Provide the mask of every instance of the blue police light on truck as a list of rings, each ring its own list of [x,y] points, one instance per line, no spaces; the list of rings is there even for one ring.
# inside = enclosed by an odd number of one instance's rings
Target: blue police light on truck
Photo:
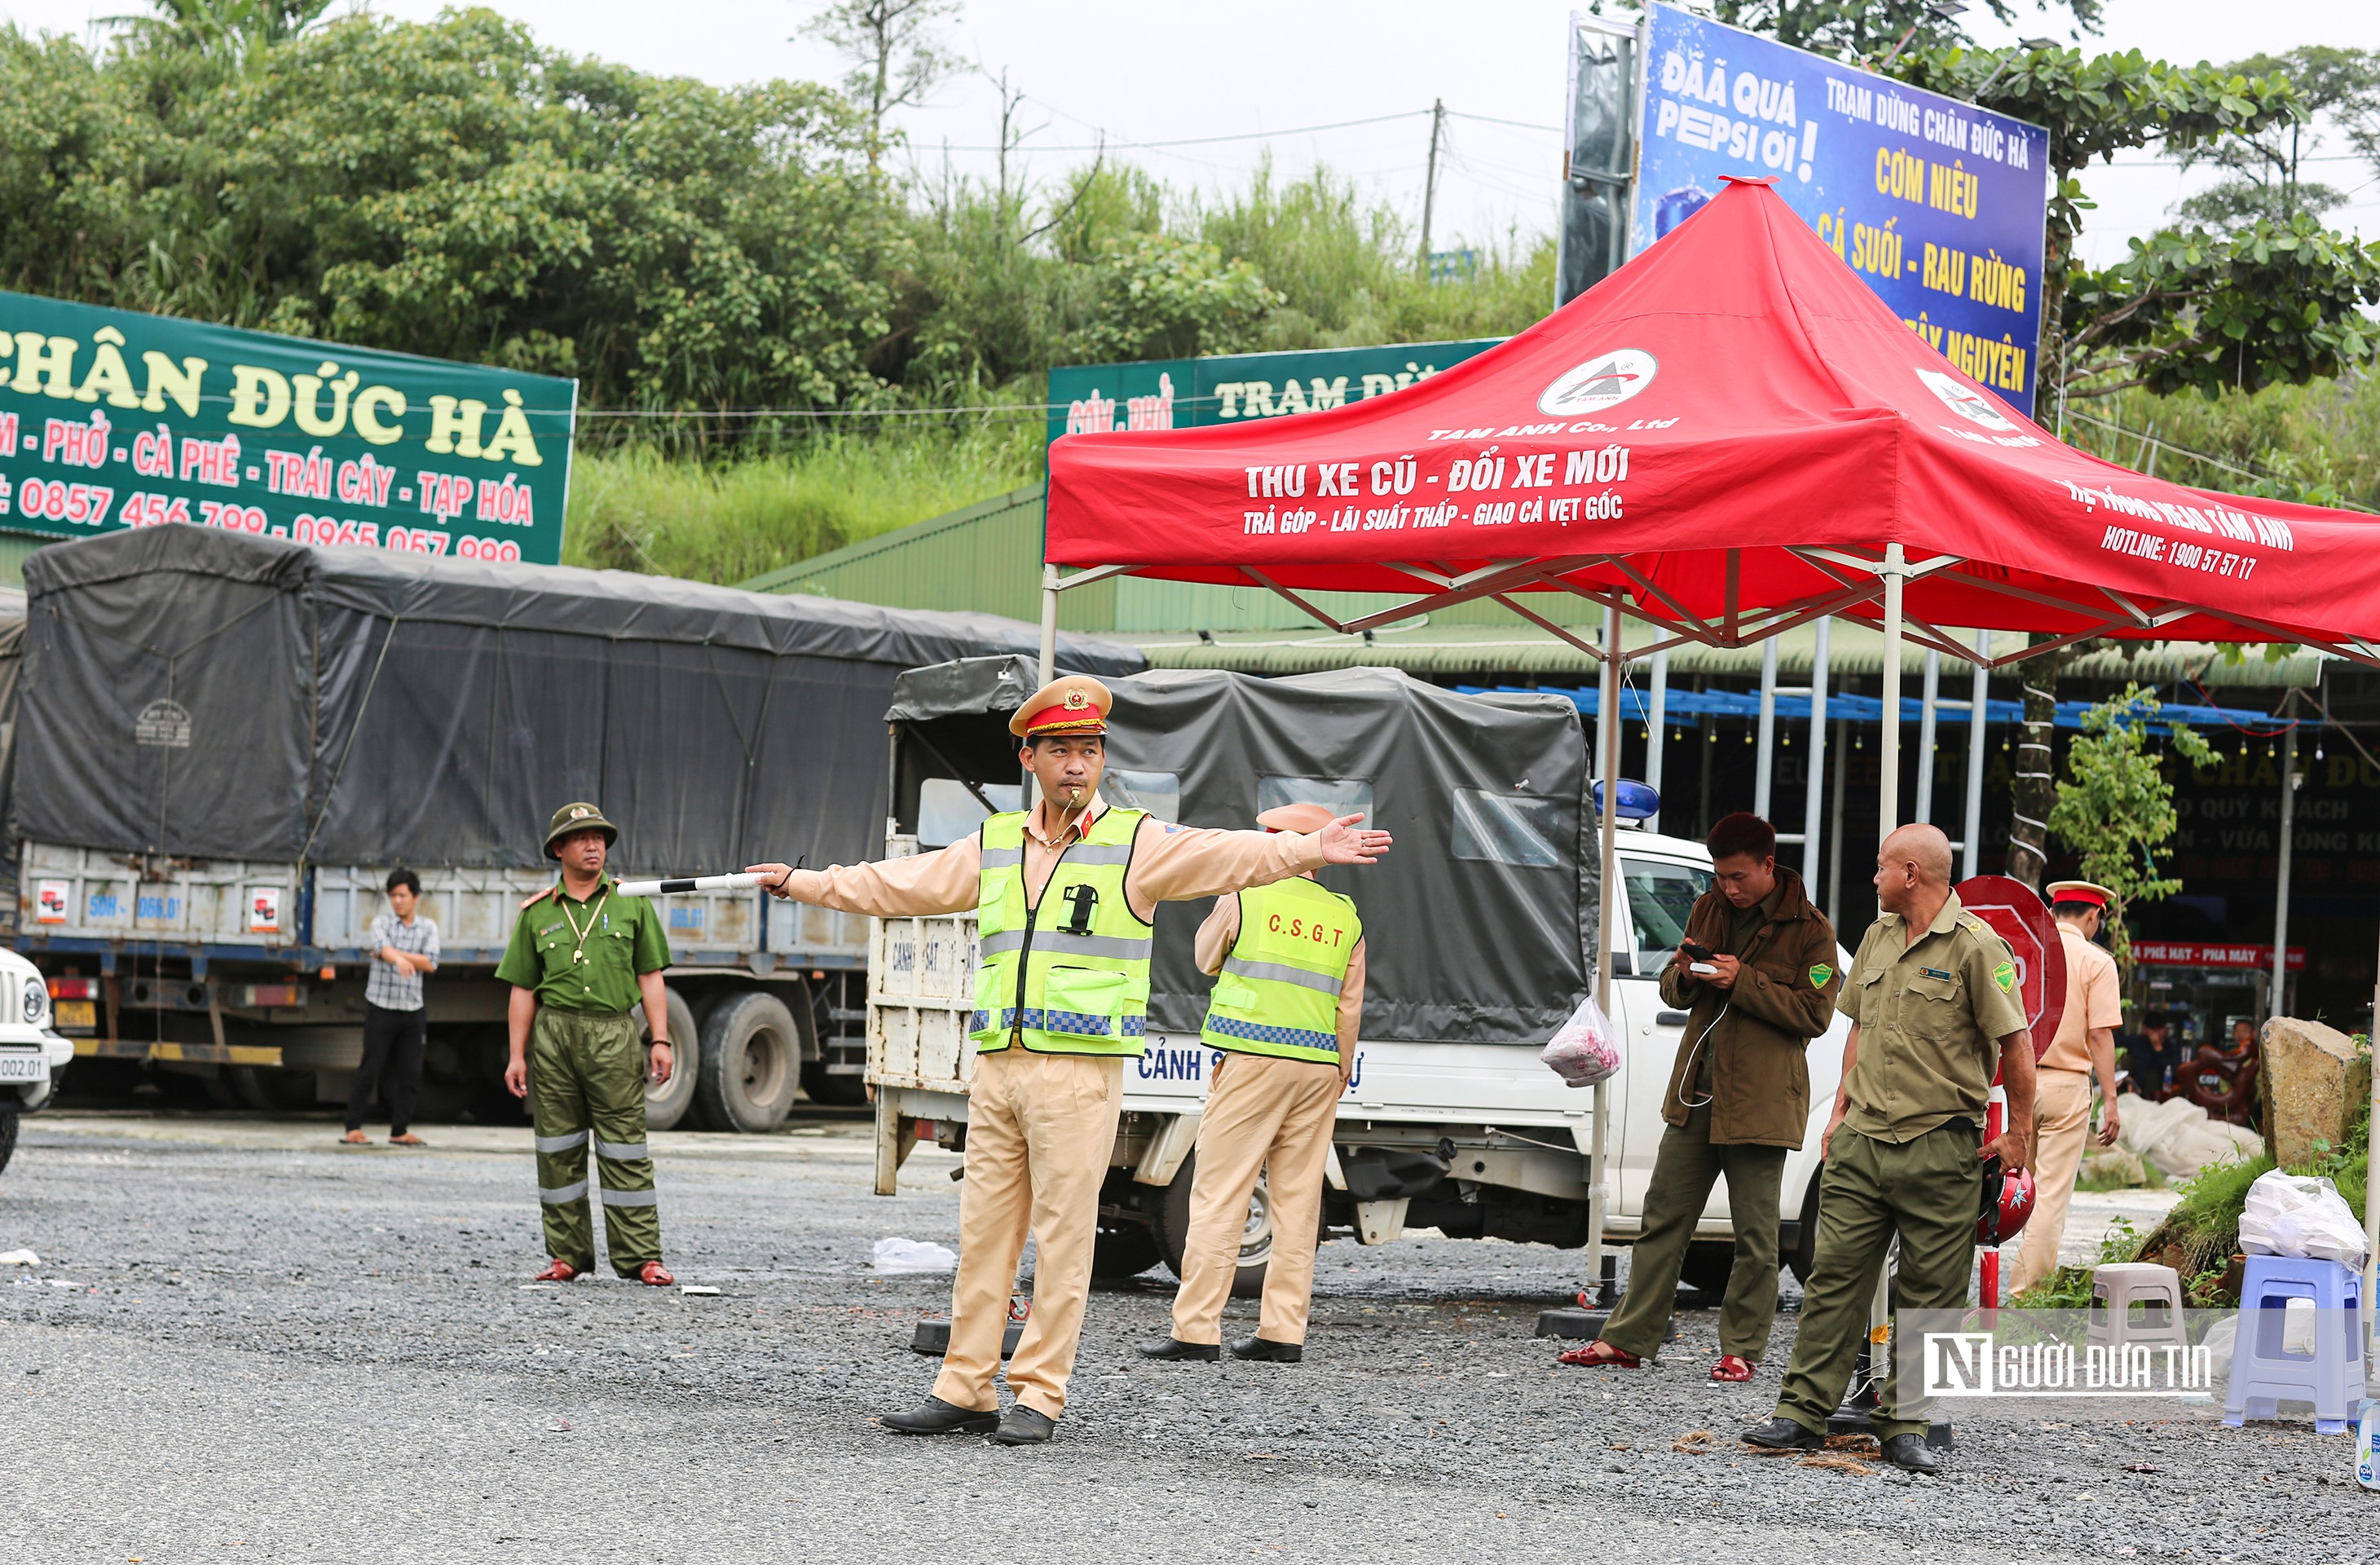
[[[1658,791],[1641,782],[1622,778],[1617,784],[1617,803],[1613,814],[1620,820],[1639,821],[1657,816],[1661,807]],[[1590,803],[1595,815],[1599,818],[1603,810],[1604,784],[1597,781],[1589,788]]]

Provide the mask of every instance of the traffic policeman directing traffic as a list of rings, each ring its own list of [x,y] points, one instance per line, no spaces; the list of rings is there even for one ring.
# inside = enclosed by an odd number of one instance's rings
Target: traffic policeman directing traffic
[[[1767,1449],[1820,1449],[1868,1330],[1870,1305],[1893,1238],[1901,1244],[1893,1302],[1899,1312],[1964,1308],[1981,1210],[1985,1159],[1997,1157],[2010,1171],[2026,1167],[2034,1116],[2034,1058],[2010,947],[1950,890],[1950,850],[1945,834],[1930,825],[1902,825],[1883,843],[1875,880],[1881,914],[1864,938],[1837,1004],[1852,1022],[1834,1111],[1826,1134],[1819,1231],[1794,1349],[1774,1419],[1742,1437]],[[1917,1472],[1935,1472],[1939,1461],[1926,1446],[1927,1409],[1922,1397],[1903,1394],[1903,1354],[1896,1351],[1870,1425],[1888,1462]],[[1986,1145],[1979,1145],[1997,1059],[2008,1100],[2008,1130]]]
[[[1321,887],[1309,873],[1221,898],[1196,935],[1195,955],[1201,970],[1217,976],[1201,1041],[1220,1052],[1197,1134],[1183,1271],[1170,1339],[1140,1349],[1150,1359],[1217,1361],[1220,1354],[1220,1316],[1236,1277],[1251,1201],[1260,1172],[1265,1179],[1271,1239],[1257,1333],[1231,1344],[1234,1358],[1298,1363],[1307,1323],[1324,1178],[1339,1100],[1354,1070],[1366,971],[1363,924],[1353,900]],[[1332,812],[1318,804],[1298,803],[1264,811],[1257,821],[1268,832],[1318,833],[1330,827]]]
[[[658,914],[644,899],[623,896],[602,870],[619,830],[591,803],[573,802],[553,812],[543,851],[560,865],[560,882],[523,904],[495,977],[514,986],[508,1008],[509,1058],[504,1082],[515,1096],[530,1098],[544,1232],[551,1263],[538,1280],[565,1282],[594,1265],[587,1161],[590,1140],[598,1167],[607,1246],[614,1271],[655,1287],[675,1281],[662,1265],[653,1169],[647,1144],[645,1074],[666,1083],[674,1068],[662,975],[671,956]],[[650,1048],[642,1047],[633,1010],[641,1001],[651,1033]]]
[[[1281,880],[1327,863],[1370,864],[1391,845],[1388,832],[1360,830],[1361,815],[1338,818],[1310,835],[1186,829],[1099,800],[1110,692],[1099,681],[1075,675],[1052,682],[1028,698],[1009,724],[1041,795],[1031,811],[996,814],[962,843],[908,858],[807,871],[774,863],[750,866],[780,897],[883,917],[977,910],[979,951],[970,1036],[976,1044],[961,1201],[961,1246],[948,1348],[933,1391],[919,1408],[881,1420],[901,1433],[990,1432],[1003,1445],[1048,1441],[1062,1413],[1087,1301],[1101,1187],[1118,1127],[1123,1060],[1143,1054],[1155,904],[1213,896]],[[1010,1295],[1028,1228],[1038,1240],[1033,1307],[1007,1374],[1014,1405],[1002,1416],[994,1385]]]

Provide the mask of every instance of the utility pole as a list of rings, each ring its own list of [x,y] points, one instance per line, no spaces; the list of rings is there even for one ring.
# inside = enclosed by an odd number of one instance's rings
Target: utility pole
[[[1429,272],[1437,171],[1445,117],[1442,99],[1434,100],[1426,180],[1425,207],[1421,226],[1419,261],[1426,280]]]

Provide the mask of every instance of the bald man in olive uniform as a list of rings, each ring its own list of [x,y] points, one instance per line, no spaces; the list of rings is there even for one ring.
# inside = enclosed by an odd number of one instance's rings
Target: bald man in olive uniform
[[[1158,902],[1198,899],[1270,884],[1328,863],[1369,864],[1390,846],[1389,833],[1359,830],[1361,815],[1338,818],[1310,835],[1188,829],[1099,799],[1111,694],[1098,680],[1071,675],[1036,691],[1010,722],[1040,796],[1032,810],[996,814],[960,843],[912,857],[806,872],[775,863],[750,866],[779,897],[883,917],[977,911],[979,955],[971,1037],[976,1046],[962,1185],[961,1249],[944,1367],[922,1407],[880,1420],[902,1434],[988,1433],[1004,1446],[1047,1442],[1062,1414],[1087,1295],[1099,1196],[1121,1113],[1122,1061],[1143,1053],[1153,918]],[[1007,1374],[1014,1402],[1003,1416],[994,1387],[1008,1305],[1028,1228],[1038,1244],[1033,1306]]]
[[[1897,1312],[1964,1308],[1982,1207],[1984,1159],[1997,1156],[2011,1171],[2028,1165],[2034,1118],[2034,1058],[2010,947],[1985,921],[1963,909],[1950,885],[1950,850],[1945,834],[1928,824],[1897,829],[1879,850],[1875,883],[1881,911],[1855,955],[1836,1003],[1852,1022],[1834,1111],[1825,1136],[1819,1231],[1790,1367],[1773,1421],[1744,1434],[1746,1441],[1771,1449],[1822,1449],[1829,1418],[1846,1391],[1888,1252],[1896,1236],[1901,1244],[1892,1303]],[[1871,1425],[1886,1459],[1911,1471],[1934,1473],[1940,1462],[1925,1444],[1929,1410],[1919,1396],[1902,1394],[1903,1353],[1895,1352]],[[1981,1135],[1996,1063],[2007,1092],[2008,1130],[1986,1145]]]

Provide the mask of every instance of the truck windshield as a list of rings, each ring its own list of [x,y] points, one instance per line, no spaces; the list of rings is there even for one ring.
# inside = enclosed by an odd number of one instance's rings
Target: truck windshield
[[[1640,974],[1656,973],[1682,940],[1694,902],[1712,884],[1712,873],[1705,867],[1674,862],[1623,855],[1620,862],[1633,925],[1635,954],[1634,970]]]

